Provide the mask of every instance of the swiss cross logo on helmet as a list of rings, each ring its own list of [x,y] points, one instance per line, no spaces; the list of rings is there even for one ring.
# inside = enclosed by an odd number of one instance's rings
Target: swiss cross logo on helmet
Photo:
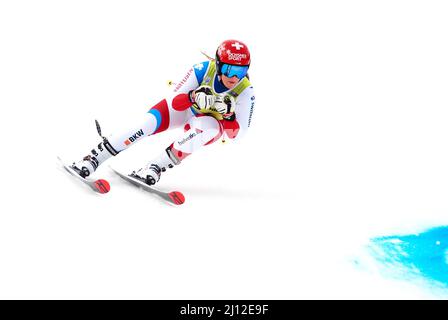
[[[245,47],[243,46],[245,45],[243,45],[238,42],[236,42],[231,45],[231,46],[237,48],[235,49],[240,50]]]

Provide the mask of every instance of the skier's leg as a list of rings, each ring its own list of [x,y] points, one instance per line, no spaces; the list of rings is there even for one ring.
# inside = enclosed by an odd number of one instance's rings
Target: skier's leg
[[[164,99],[149,109],[149,110],[146,114],[135,121],[128,129],[110,136],[108,140],[115,150],[120,152],[130,147],[136,142],[141,141],[143,137],[157,134],[166,130],[169,130],[181,127],[192,113],[189,109],[180,110],[175,108],[176,104],[176,97],[169,99]]]
[[[137,120],[134,125],[129,126],[129,128],[119,133],[116,133],[106,138],[90,151],[83,159],[72,166],[82,177],[86,177],[93,173],[104,161],[133,145],[145,137],[159,133],[169,129],[177,128],[183,125],[188,118],[192,114],[188,107],[191,105],[187,94],[179,94],[161,101],[154,106],[142,117]]]
[[[155,184],[160,178],[161,172],[165,172],[166,168],[171,168],[179,164],[187,157],[202,147],[210,144],[220,139],[224,130],[220,122],[211,116],[200,115],[196,117],[192,117],[187,123],[184,128],[185,133],[175,141],[158,157],[150,162],[143,168],[133,173],[133,175],[150,185]]]
[[[199,115],[201,116],[192,117],[184,127],[184,134],[175,141],[168,147],[176,158],[179,160],[179,163],[194,152],[202,147],[213,143],[221,138],[223,133],[223,128],[220,122],[211,116]]]

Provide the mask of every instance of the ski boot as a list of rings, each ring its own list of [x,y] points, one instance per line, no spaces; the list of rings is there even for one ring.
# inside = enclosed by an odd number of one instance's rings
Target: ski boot
[[[83,178],[90,176],[98,167],[102,163],[109,158],[116,155],[120,152],[115,150],[106,138],[102,136],[100,126],[97,120],[95,120],[96,125],[99,136],[104,140],[99,143],[97,147],[92,149],[88,155],[84,157],[81,161],[75,162],[70,166],[73,170]]]
[[[162,172],[165,172],[167,168],[172,168],[180,163],[176,156],[172,153],[171,148],[167,148],[164,153],[163,153],[157,158],[150,162],[144,167],[138,170],[131,173],[130,176],[135,178],[145,183],[150,186],[156,184],[160,179]]]

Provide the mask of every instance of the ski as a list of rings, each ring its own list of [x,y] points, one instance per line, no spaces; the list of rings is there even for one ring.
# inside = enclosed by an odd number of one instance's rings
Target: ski
[[[133,176],[121,173],[110,166],[110,168],[112,171],[123,179],[132,184],[150,193],[155,194],[163,199],[168,202],[176,205],[180,205],[185,202],[185,198],[183,194],[179,191],[165,192],[154,188],[141,181]]]
[[[89,178],[84,178],[79,175],[71,166],[67,165],[62,161],[60,157],[57,157],[60,163],[65,170],[77,179],[77,180],[82,182],[88,186],[94,191],[98,193],[103,194],[108,193],[110,190],[110,185],[107,180],[101,179],[97,179],[97,180]]]

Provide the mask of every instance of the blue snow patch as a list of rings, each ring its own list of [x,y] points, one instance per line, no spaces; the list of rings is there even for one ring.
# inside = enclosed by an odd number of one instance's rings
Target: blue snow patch
[[[410,235],[396,236],[389,236],[372,239],[369,248],[374,258],[382,264],[385,268],[386,273],[395,277],[402,278],[410,280],[423,279],[435,285],[448,288],[448,225],[427,230],[422,233]]]

